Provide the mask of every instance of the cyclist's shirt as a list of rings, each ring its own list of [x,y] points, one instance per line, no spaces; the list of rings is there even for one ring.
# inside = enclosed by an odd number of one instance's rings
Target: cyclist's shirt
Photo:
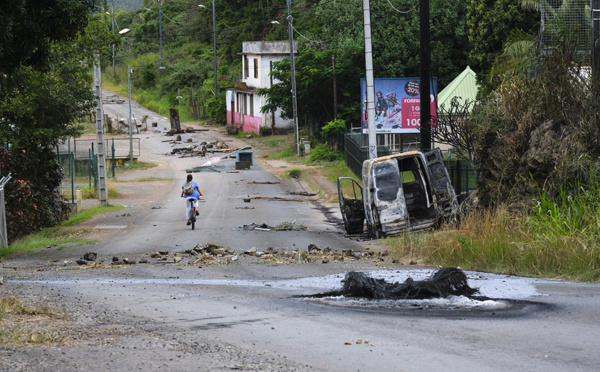
[[[190,195],[184,195],[185,198],[188,198],[193,197],[197,199],[199,199],[199,195],[198,191],[199,189],[197,183],[194,181],[192,181],[192,183],[194,186],[194,190],[192,194]],[[186,186],[184,185],[188,182],[185,182],[182,187],[182,189]]]

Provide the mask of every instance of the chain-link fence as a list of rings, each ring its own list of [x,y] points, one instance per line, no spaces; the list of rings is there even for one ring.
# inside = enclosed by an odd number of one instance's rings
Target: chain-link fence
[[[591,6],[591,0],[543,0],[540,2],[541,24],[541,39],[542,49],[547,53],[559,47],[565,36],[569,37],[569,42],[574,44],[577,55],[581,56],[583,61],[588,61],[591,53],[592,39]]]
[[[98,182],[98,169],[96,147],[96,141],[92,139],[71,139],[58,144],[56,149],[58,162],[61,164],[64,174],[60,192],[68,199],[74,202],[75,195],[75,190],[86,187],[90,190],[96,190]],[[114,178],[118,161],[129,159],[130,155],[130,138],[113,138],[111,139],[105,139],[105,148],[107,152],[104,157],[107,161],[107,177]],[[133,158],[138,158],[140,154],[140,138],[133,138],[131,145],[131,149],[133,152]]]

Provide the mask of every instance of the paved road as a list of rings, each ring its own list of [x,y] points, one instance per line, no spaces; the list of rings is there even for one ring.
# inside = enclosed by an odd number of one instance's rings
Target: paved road
[[[187,168],[201,164],[205,159],[167,156],[174,144],[165,142],[164,132],[141,134],[144,159],[161,164],[152,170],[119,176],[119,186],[126,196],[113,202],[128,205],[125,210],[88,222],[102,240],[97,245],[59,250],[55,249],[9,258],[0,272],[6,283],[0,290],[63,305],[71,310],[77,325],[96,335],[95,342],[74,342],[72,347],[55,349],[0,347],[0,370],[113,370],[220,371],[231,370],[288,371],[598,371],[597,336],[600,332],[599,302],[600,294],[598,285],[468,273],[470,285],[479,288],[487,300],[448,299],[425,302],[353,301],[341,298],[307,298],[302,296],[325,292],[340,286],[345,271],[362,270],[391,281],[403,281],[409,276],[419,280],[432,273],[429,269],[403,266],[389,261],[362,261],[352,260],[280,265],[240,254],[249,248],[304,249],[311,243],[337,250],[382,250],[374,243],[360,243],[344,238],[335,222],[337,212],[322,213],[328,209],[289,192],[297,186],[292,183],[260,183],[268,181],[280,182],[260,164],[240,173],[204,172],[194,174],[205,196],[198,230],[192,231],[184,222],[180,189]],[[201,264],[187,265],[155,261],[113,269],[63,270],[63,260],[74,260],[90,249],[109,262],[112,256],[141,258],[156,250],[183,252],[208,241],[236,249],[238,260],[218,265]],[[309,229],[301,232],[247,231],[239,228],[245,224],[264,223],[271,225],[294,220]],[[223,136],[213,131],[184,135],[195,143]],[[254,199],[248,204],[242,200],[245,196],[303,200],[299,201]],[[172,180],[148,182],[135,181],[148,175]],[[224,161],[222,171],[234,166],[232,161]],[[228,142],[235,147],[244,143]]]

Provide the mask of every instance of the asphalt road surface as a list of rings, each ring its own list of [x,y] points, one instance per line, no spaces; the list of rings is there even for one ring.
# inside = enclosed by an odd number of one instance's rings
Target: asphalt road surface
[[[230,174],[234,160],[223,160],[211,171],[193,173],[204,195],[197,230],[186,227],[181,190],[187,169],[203,164],[207,159],[170,156],[171,149],[220,139],[234,149],[246,144],[213,130],[182,135],[182,143],[165,142],[167,121],[161,118],[157,130],[135,135],[141,139],[142,159],[160,164],[151,170],[121,174],[116,179],[123,196],[110,203],[126,205],[124,210],[98,217],[86,223],[98,244],[66,248],[55,247],[10,257],[0,265],[0,276],[4,277],[0,295],[18,295],[25,299],[69,310],[71,324],[62,326],[70,337],[63,346],[50,348],[0,347],[0,371],[58,370],[63,371],[126,371],[130,370],[199,371],[251,370],[256,371],[597,371],[600,364],[597,336],[600,332],[599,301],[600,293],[598,284],[562,282],[468,272],[469,285],[481,289],[479,299],[453,298],[422,301],[372,301],[330,297],[318,298],[306,297],[340,287],[345,271],[360,270],[389,281],[422,280],[432,274],[432,269],[393,263],[376,242],[360,242],[344,237],[336,208],[296,193],[305,187],[300,182],[278,179],[267,170],[271,166],[256,158],[252,169]],[[197,261],[192,249],[206,247],[207,243],[232,250],[207,261]],[[244,225],[263,224],[270,226],[293,221],[306,227],[303,231],[248,230]],[[89,251],[97,252],[99,267],[79,266],[73,262]],[[310,243],[343,255],[304,256]],[[288,251],[287,262],[243,253],[254,249],[274,257]],[[126,115],[126,105],[105,105],[105,112]],[[139,261],[136,265],[109,265],[113,258]],[[149,256],[155,251],[163,251],[159,258]],[[152,176],[158,179],[148,182],[140,179]]]

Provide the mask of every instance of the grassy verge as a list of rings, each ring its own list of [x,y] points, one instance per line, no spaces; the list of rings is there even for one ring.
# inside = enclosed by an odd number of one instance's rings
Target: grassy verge
[[[115,182],[123,183],[132,182],[168,182],[173,180],[172,178],[168,178],[150,177],[141,177],[143,178],[139,178],[130,180],[116,180]]]
[[[126,207],[113,205],[107,205],[109,206],[101,207],[103,206],[83,210],[78,212],[71,215],[69,219],[61,224],[61,227],[73,226],[79,224],[92,218],[96,216],[104,213],[116,211],[124,209]]]
[[[91,189],[88,185],[75,188],[82,191],[82,199],[98,199],[99,195],[98,191],[92,185]],[[116,181],[110,180],[107,183],[107,191],[109,199],[113,199],[117,198],[121,195],[117,188],[115,184]],[[63,197],[68,200],[72,199],[71,192],[71,188],[65,188],[63,192]]]
[[[99,207],[88,209],[75,213],[58,227],[47,228],[12,242],[9,246],[0,250],[0,257],[19,252],[25,252],[47,247],[57,247],[61,249],[69,246],[80,245],[95,244],[94,240],[87,239],[80,237],[84,234],[89,232],[89,229],[78,229],[72,227],[93,217],[100,214],[120,210],[125,207],[119,206],[108,206],[106,207]]]
[[[52,320],[63,319],[67,316],[63,313],[56,313],[43,306],[30,306],[25,304],[17,298],[12,296],[0,298],[0,345],[9,346],[33,346],[54,347],[64,345],[64,338],[58,334],[55,330],[48,326]]]
[[[158,164],[147,162],[146,162],[135,160],[131,161],[127,161],[123,163],[123,165],[117,167],[116,172],[117,174],[122,173],[133,171],[137,171],[150,169],[158,166]]]
[[[538,205],[538,209],[527,215],[519,215],[517,211],[500,208],[478,212],[463,217],[460,224],[447,225],[439,231],[414,233],[384,240],[384,244],[389,245],[396,257],[438,266],[457,266],[465,269],[536,277],[557,278],[579,281],[600,282],[600,237],[597,232],[600,221],[597,203],[587,204],[560,205],[557,201],[543,205]],[[588,220],[577,227],[577,217],[573,218],[575,214],[585,215]],[[553,214],[559,208],[561,213]]]

